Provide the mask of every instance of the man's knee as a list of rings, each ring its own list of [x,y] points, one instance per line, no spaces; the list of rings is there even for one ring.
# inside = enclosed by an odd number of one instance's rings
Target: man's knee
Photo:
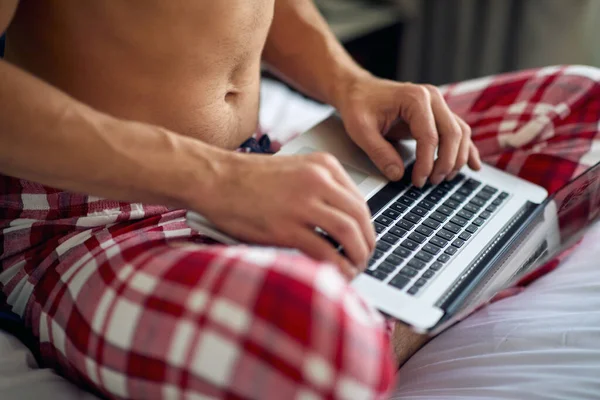
[[[251,342],[254,349],[252,357],[259,363],[280,370],[273,373],[292,378],[306,388],[322,388],[320,395],[329,394],[336,398],[348,397],[343,394],[354,390],[363,394],[365,399],[384,392],[392,382],[393,372],[389,343],[382,317],[359,298],[335,267],[314,261],[306,257],[268,249],[234,248],[228,250],[232,263],[222,284],[228,288],[226,293],[221,291],[219,298],[234,302],[245,311],[247,322],[244,329],[244,341]],[[249,376],[243,381],[254,382]]]

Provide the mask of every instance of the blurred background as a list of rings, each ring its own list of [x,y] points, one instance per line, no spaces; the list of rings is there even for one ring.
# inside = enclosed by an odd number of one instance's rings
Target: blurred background
[[[382,77],[424,83],[442,84],[506,71],[556,64],[583,64],[600,66],[600,0],[315,0],[317,4],[337,35],[357,60],[372,72]]]

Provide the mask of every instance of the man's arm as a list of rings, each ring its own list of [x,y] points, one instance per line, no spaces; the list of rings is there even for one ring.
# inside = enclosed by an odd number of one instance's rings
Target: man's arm
[[[322,154],[281,157],[267,157],[226,151],[156,126],[114,118],[77,101],[59,90],[5,61],[0,60],[0,173],[34,181],[57,188],[120,200],[180,206],[200,212],[225,233],[247,242],[298,249],[316,259],[336,263],[349,278],[365,265],[375,245],[374,234],[367,207],[357,189],[336,159]],[[0,33],[4,31],[13,15],[17,0],[0,2]],[[347,258],[343,257],[324,239],[315,233],[314,226],[322,227],[347,249]]]
[[[390,180],[398,180],[404,173],[404,163],[393,147],[383,136],[398,138],[410,135],[417,140],[417,158],[412,178],[415,185],[422,186],[428,177],[434,185],[445,179],[452,179],[467,162],[474,169],[481,168],[478,153],[471,141],[471,131],[468,125],[450,110],[439,90],[431,85],[418,85],[388,81],[374,77],[357,65],[334,36],[311,0],[275,0],[275,10],[273,22],[264,51],[264,60],[290,82],[310,96],[334,106],[340,112],[349,136],[369,155],[371,159]]]
[[[339,88],[345,85],[350,80],[355,79],[357,75],[368,75],[368,73],[357,64],[338,41],[317,9],[312,0],[275,0],[275,12],[271,28],[264,51],[263,57],[267,64],[300,90],[318,100],[337,107]]]

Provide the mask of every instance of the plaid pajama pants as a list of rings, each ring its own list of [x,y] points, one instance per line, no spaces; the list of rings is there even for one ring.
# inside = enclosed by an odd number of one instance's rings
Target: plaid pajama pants
[[[384,320],[352,291],[334,267],[274,249],[219,246],[192,232],[184,223],[184,211],[155,206],[123,203],[65,192],[23,180],[0,176],[0,304],[19,314],[35,338],[41,361],[66,376],[110,398],[167,399],[259,398],[264,399],[364,399],[383,397],[395,378]],[[442,88],[450,107],[472,126],[475,141],[485,161],[553,191],[600,158],[600,69],[572,66],[559,66],[479,79]],[[250,146],[277,148],[276,137],[270,145],[260,138]]]

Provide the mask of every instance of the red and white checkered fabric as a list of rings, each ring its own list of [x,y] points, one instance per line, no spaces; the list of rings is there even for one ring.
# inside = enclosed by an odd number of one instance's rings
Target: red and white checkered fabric
[[[263,399],[366,399],[384,396],[392,382],[394,373],[383,319],[356,296],[333,267],[277,250],[213,245],[193,232],[184,224],[184,212],[163,207],[121,203],[60,191],[31,182],[0,176],[0,303],[18,313],[38,340],[41,360],[71,379],[88,385],[109,398],[166,399],[258,398]],[[485,161],[554,191],[600,158],[600,70],[582,67],[553,67],[463,82],[443,89],[450,106],[472,126],[475,140]]]

